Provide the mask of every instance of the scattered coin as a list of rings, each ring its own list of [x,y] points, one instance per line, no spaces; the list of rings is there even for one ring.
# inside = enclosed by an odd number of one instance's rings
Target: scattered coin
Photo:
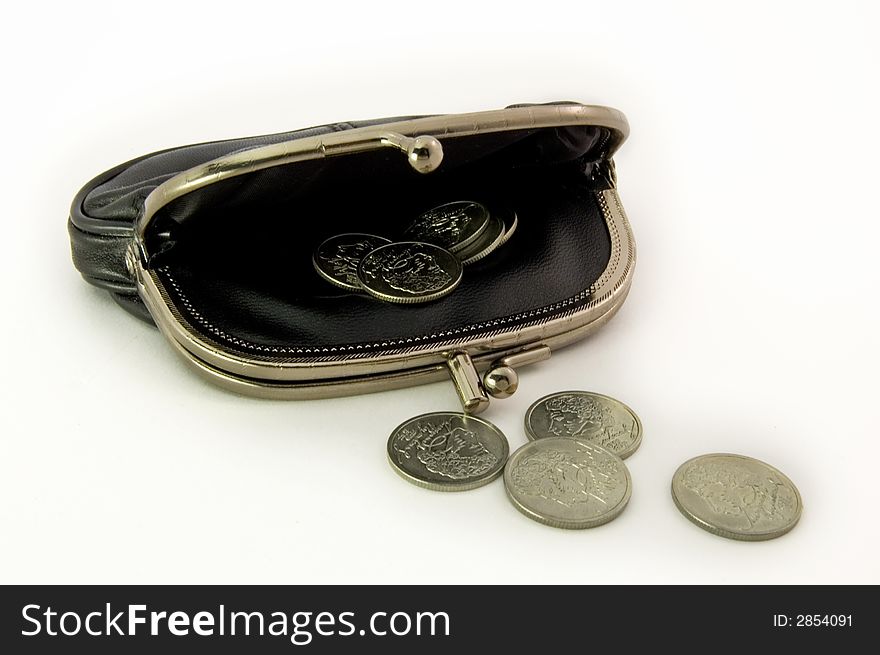
[[[616,518],[626,506],[631,494],[631,477],[623,461],[611,452],[589,441],[573,438],[555,437],[532,441],[521,447],[510,457],[504,471],[504,484],[510,500],[519,511],[536,521],[558,528],[579,529],[595,527]]]
[[[799,492],[790,479],[773,467],[753,458],[731,454],[708,454],[696,457],[684,463],[674,474],[672,482],[672,495],[677,508],[693,523],[714,534],[731,539],[754,541],[776,538],[790,531],[800,519],[802,502]]]
[[[455,253],[469,246],[477,240],[488,225],[490,216],[488,209],[482,204],[471,201],[453,201],[428,210],[415,219],[404,231],[404,237],[409,240],[431,243]]]
[[[600,394],[582,391],[565,391],[552,394],[539,399],[528,408],[525,418],[525,428],[528,438],[532,440],[555,437],[566,437],[583,439],[602,446],[623,459],[635,452],[641,443],[642,427],[640,420],[629,407],[617,400]]]
[[[501,244],[503,240],[505,232],[505,225],[503,220],[498,215],[491,215],[487,226],[480,237],[472,244],[456,253],[457,257],[461,260],[463,265],[470,265],[486,257],[497,249]]]
[[[506,437],[497,427],[487,421],[461,413],[447,412],[438,412],[417,416],[403,423],[392,432],[387,444],[388,458],[393,468],[405,479],[419,486],[438,491],[464,491],[482,486],[498,477],[502,472],[509,453],[509,447]]]
[[[396,242],[383,245],[367,254],[361,261],[358,270],[358,277],[362,287],[369,294],[391,303],[420,303],[438,299],[450,293],[459,283],[462,277],[462,264],[452,253],[438,246],[420,242]]]
[[[390,243],[390,240],[375,235],[351,233],[332,236],[319,245],[313,256],[313,264],[318,274],[333,285],[349,290],[362,290],[357,274],[357,269],[360,262],[368,253],[383,245]]]

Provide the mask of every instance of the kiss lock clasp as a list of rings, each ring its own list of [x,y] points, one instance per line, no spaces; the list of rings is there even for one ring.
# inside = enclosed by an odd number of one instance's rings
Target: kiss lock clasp
[[[515,368],[548,359],[551,354],[550,348],[542,343],[497,358],[490,362],[481,378],[477,365],[467,352],[457,351],[449,354],[446,361],[451,377],[465,412],[472,414],[479,414],[488,407],[490,402],[489,396],[496,398],[508,398],[518,389],[519,377]]]

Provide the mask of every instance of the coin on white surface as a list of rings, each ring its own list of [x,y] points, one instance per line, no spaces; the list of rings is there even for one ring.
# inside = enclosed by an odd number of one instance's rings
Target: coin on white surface
[[[553,437],[568,437],[584,439],[602,446],[622,458],[626,458],[636,451],[641,443],[642,425],[635,412],[622,402],[604,395],[585,391],[564,391],[548,395],[534,402],[526,412],[525,427],[528,438],[532,440]]]
[[[688,460],[675,472],[672,482],[672,495],[677,508],[692,522],[711,533],[731,539],[753,541],[772,539],[784,535],[796,525],[802,513],[802,500],[798,490],[789,478],[772,466],[754,458],[732,454],[707,454]]]
[[[392,432],[387,444],[388,459],[395,471],[413,484],[437,491],[462,491],[482,486],[497,478],[503,470],[509,454],[509,447],[506,437],[496,426],[485,420],[462,413],[448,412],[437,412],[417,416],[403,423]]]
[[[509,499],[519,511],[536,521],[558,528],[579,529],[596,527],[614,519],[624,510],[631,496],[631,478],[626,466],[620,458],[609,451],[587,440],[564,437],[553,437],[530,442],[518,449],[509,459],[504,472],[504,482]]]

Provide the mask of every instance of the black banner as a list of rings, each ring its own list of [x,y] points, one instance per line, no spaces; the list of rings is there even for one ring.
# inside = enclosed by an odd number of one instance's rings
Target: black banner
[[[846,647],[866,643],[864,639],[878,636],[878,594],[874,587],[609,587],[517,586],[495,587],[287,587],[217,586],[185,587],[26,586],[3,588],[1,645],[6,653],[141,653],[245,652],[250,653],[344,652],[373,651],[419,653],[448,652],[452,649],[503,648],[515,653],[601,646],[627,652],[647,642],[650,647],[667,644],[719,652],[751,650],[757,652],[797,645]]]

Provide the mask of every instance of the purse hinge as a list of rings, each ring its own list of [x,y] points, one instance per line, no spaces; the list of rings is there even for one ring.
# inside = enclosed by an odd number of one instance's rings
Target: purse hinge
[[[465,413],[476,414],[482,412],[490,405],[489,395],[495,398],[507,398],[517,390],[519,379],[516,368],[548,359],[551,354],[550,348],[542,344],[538,344],[511,353],[503,354],[491,363],[482,376],[470,355],[463,351],[456,351],[449,354],[446,361],[449,372]]]
[[[604,159],[590,164],[592,168],[589,172],[591,179],[600,183],[603,189],[612,189],[616,188],[617,183],[616,166],[613,159]]]

